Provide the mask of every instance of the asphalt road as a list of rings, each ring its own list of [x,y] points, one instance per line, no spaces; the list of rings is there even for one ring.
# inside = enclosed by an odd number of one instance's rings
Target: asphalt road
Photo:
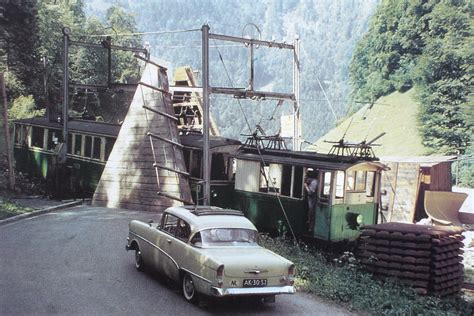
[[[279,295],[274,304],[255,304],[245,300],[211,302],[198,306],[185,302],[178,287],[152,271],[141,273],[135,270],[133,252],[125,252],[125,240],[128,230],[128,222],[132,219],[147,220],[153,218],[157,220],[158,216],[151,213],[81,206],[66,210],[59,211],[20,221],[0,227],[0,315],[135,315],[205,315],[214,314],[223,315],[250,314],[311,315],[349,315],[346,310],[325,302],[320,299],[299,293],[295,295]]]

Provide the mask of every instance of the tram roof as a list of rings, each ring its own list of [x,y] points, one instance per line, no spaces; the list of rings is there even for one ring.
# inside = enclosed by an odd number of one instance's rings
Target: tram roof
[[[115,137],[118,135],[121,126],[117,124],[102,122],[86,120],[68,120],[68,130],[71,132],[78,132],[90,134],[94,134]],[[51,121],[45,117],[36,118],[32,118],[17,120],[14,121],[14,123],[18,123],[26,125],[43,127],[47,128],[62,129],[63,125],[55,121]]]
[[[376,160],[379,159],[361,159],[357,157],[343,156],[337,156],[306,151],[301,151],[267,150],[261,150],[260,155],[255,148],[243,148],[241,152],[234,157],[244,160],[262,161],[262,159],[267,163],[275,163],[307,167],[312,167],[316,169],[337,170],[345,170],[360,164],[366,163],[374,166],[380,169],[384,169],[387,167]]]
[[[113,137],[117,137],[121,127],[121,125],[117,124],[86,120],[68,120],[68,128],[70,132],[78,132],[90,134],[103,135]],[[55,129],[62,129],[62,124],[52,121],[45,117],[37,117],[25,119],[15,120],[14,123],[18,123],[20,124]],[[210,136],[210,145],[211,149],[219,148],[227,146],[237,147],[241,145],[240,141],[233,139],[217,136]],[[187,147],[194,147],[202,150],[203,146],[203,134],[188,134],[186,135],[181,135],[180,139],[182,144]]]
[[[191,147],[199,149],[203,149],[204,142],[202,134],[190,134],[186,135],[182,135],[180,138],[182,144],[186,147]],[[210,148],[212,149],[220,147],[229,146],[240,146],[242,143],[238,140],[223,137],[219,136],[210,136]]]

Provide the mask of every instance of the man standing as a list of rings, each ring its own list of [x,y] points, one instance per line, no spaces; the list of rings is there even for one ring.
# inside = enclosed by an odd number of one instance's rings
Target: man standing
[[[308,168],[306,174],[304,185],[307,199],[308,203],[308,229],[311,233],[314,229],[314,223],[315,211],[317,199],[317,187],[318,183],[317,179],[317,175],[312,168]]]

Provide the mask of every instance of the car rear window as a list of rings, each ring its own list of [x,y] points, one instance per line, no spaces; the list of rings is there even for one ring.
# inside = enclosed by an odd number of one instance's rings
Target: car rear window
[[[256,246],[258,242],[258,235],[257,231],[252,230],[248,229],[232,228],[215,228],[203,230],[195,235],[192,240],[191,243],[198,247],[226,246],[247,246],[249,245]]]

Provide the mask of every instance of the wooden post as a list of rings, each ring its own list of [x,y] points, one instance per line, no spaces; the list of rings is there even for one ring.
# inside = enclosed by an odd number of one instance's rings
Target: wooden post
[[[5,85],[4,74],[0,72],[0,87],[3,98],[3,114],[4,124],[5,140],[7,151],[8,176],[9,182],[9,189],[13,190],[15,186],[15,180],[13,162],[12,145],[11,147],[10,133],[8,123],[8,108],[6,92]]]

